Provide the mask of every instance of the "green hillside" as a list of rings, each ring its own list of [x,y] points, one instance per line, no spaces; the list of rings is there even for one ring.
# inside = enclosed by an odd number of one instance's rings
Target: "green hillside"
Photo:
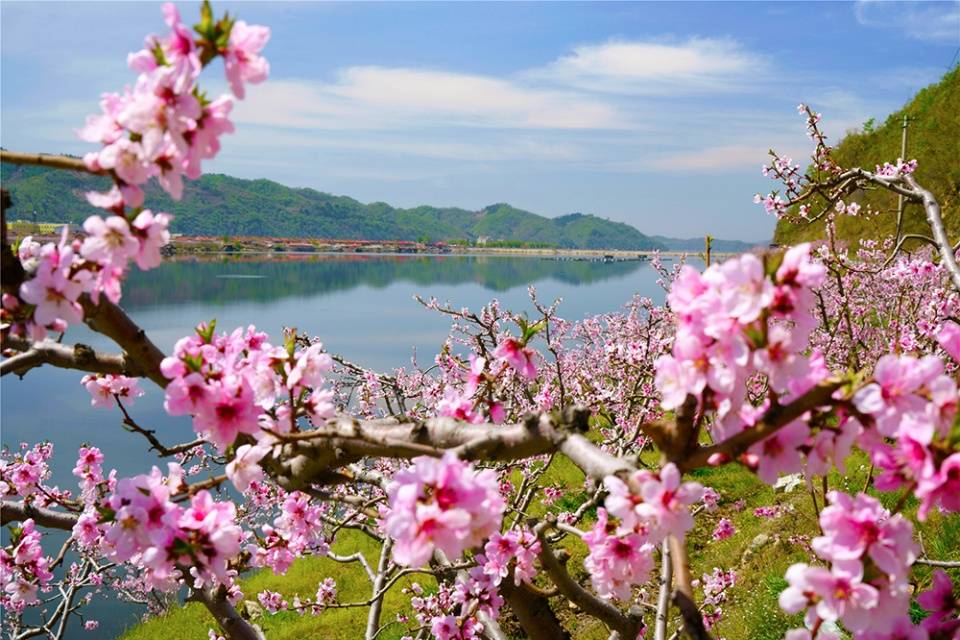
[[[919,161],[916,176],[919,183],[933,192],[942,206],[944,221],[951,239],[960,237],[960,67],[956,67],[942,78],[940,82],[924,88],[902,109],[889,115],[882,125],[872,130],[868,125],[864,131],[849,133],[837,146],[833,156],[844,167],[860,166],[871,170],[877,165],[887,161],[893,162],[901,153],[902,118],[905,114],[912,120],[908,130],[907,158],[915,158]],[[838,215],[837,225],[838,237],[849,242],[862,238],[881,238],[896,235],[896,195],[884,190],[870,190],[856,193],[853,199],[882,213],[871,220]],[[782,244],[791,244],[825,237],[823,222],[799,225],[780,220],[775,232],[775,241]],[[905,212],[904,233],[929,233],[922,209],[917,205],[908,205]]]
[[[187,183],[183,199],[176,203],[152,183],[147,189],[150,208],[174,213],[173,232],[191,235],[237,235],[382,240],[474,240],[482,236],[494,240],[549,244],[564,248],[650,250],[664,247],[631,226],[579,213],[551,219],[501,203],[488,206],[480,211],[426,206],[400,210],[382,202],[365,204],[348,197],[333,195],[306,188],[291,188],[265,179],[247,180],[216,174],[209,174],[196,181]],[[2,185],[11,192],[14,205],[10,218],[43,222],[80,222],[96,211],[82,198],[85,191],[108,188],[107,179],[70,172],[3,164]]]

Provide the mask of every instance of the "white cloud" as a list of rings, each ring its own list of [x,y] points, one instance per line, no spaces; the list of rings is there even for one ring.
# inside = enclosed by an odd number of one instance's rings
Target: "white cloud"
[[[274,80],[237,107],[236,117],[238,122],[287,127],[321,129],[387,129],[421,127],[456,126],[510,129],[615,129],[629,127],[628,123],[614,105],[572,92],[540,89],[504,79],[478,75],[413,69],[368,66],[348,68],[340,72],[336,82],[327,83],[298,80]]]
[[[855,16],[859,24],[866,27],[895,28],[903,30],[907,36],[917,40],[956,45],[960,45],[960,0],[949,2],[902,2],[871,0],[858,0],[854,7]]]
[[[617,93],[712,92],[747,86],[747,81],[754,82],[769,68],[766,59],[744,49],[734,40],[719,38],[691,38],[685,41],[673,43],[664,41],[612,41],[575,47],[573,53],[561,57],[544,68],[531,71],[524,75],[591,90]]]
[[[760,167],[770,159],[769,152],[770,146],[733,144],[729,145],[709,147],[690,152],[679,153],[665,156],[651,162],[651,166],[667,171],[735,171],[739,172],[752,168],[759,172]]]
[[[505,79],[459,73],[378,67],[354,67],[343,71],[339,84],[331,90],[338,95],[369,105],[412,113],[432,113],[449,116],[463,123],[524,128],[594,129],[622,126],[619,116],[613,108],[601,102],[573,94],[525,87]]]

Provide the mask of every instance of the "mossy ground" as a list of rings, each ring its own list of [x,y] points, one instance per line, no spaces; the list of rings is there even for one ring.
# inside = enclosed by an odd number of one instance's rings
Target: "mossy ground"
[[[801,625],[799,617],[783,615],[777,604],[777,596],[786,585],[783,575],[791,563],[810,560],[798,537],[819,535],[812,498],[803,485],[789,493],[776,492],[740,466],[729,465],[716,469],[702,469],[692,474],[693,478],[718,490],[723,497],[718,511],[701,514],[689,539],[693,575],[699,577],[717,567],[737,570],[737,583],[729,592],[723,619],[715,629],[715,636],[731,640],[780,640],[787,629]],[[330,575],[336,579],[341,602],[362,600],[370,596],[370,582],[357,564],[342,565],[321,557],[296,562],[286,576],[276,576],[267,570],[253,574],[242,581],[244,591],[249,599],[262,589],[278,590],[290,599],[294,594],[313,596],[320,580]],[[258,620],[272,640],[300,640],[306,638],[354,638],[362,635],[366,619],[366,608],[329,610],[316,617],[281,613]],[[205,639],[212,620],[200,605],[191,604],[129,630],[123,640]],[[960,545],[960,515],[947,517],[933,512],[918,528],[930,558],[955,558]],[[560,509],[572,509],[588,498],[581,490],[583,475],[565,457],[557,456],[540,482],[547,484],[560,484],[570,488],[558,501]],[[605,640],[609,631],[593,619],[581,615],[559,600],[555,600],[561,619],[575,638]],[[863,488],[869,466],[863,454],[855,454],[847,462],[847,474],[833,473],[828,479],[828,488],[855,493]],[[361,551],[372,565],[376,564],[378,545],[358,532],[345,531],[335,547],[341,555]],[[589,580],[582,563],[586,553],[585,546],[568,538],[569,568],[576,579]],[[399,586],[387,595],[382,622],[392,621],[399,610],[409,613],[408,595],[400,593]],[[737,532],[727,540],[713,541],[710,535],[721,516],[732,520]],[[786,514],[776,518],[755,517],[754,508],[773,505],[793,506]],[[404,626],[394,623],[379,636],[385,639],[396,639],[404,634]],[[768,536],[770,542],[753,552],[744,554],[760,534]],[[926,588],[930,572],[921,567],[915,572],[919,588]],[[513,637],[521,637],[519,628],[504,618],[504,630]],[[879,494],[887,507],[892,507],[899,497],[895,494]],[[915,499],[907,501],[903,513],[912,516],[918,508]],[[817,487],[817,500],[822,508],[822,487]],[[647,600],[655,600],[655,588],[651,585]],[[736,506],[737,499],[745,500],[741,509]],[[653,454],[645,461],[655,464]]]

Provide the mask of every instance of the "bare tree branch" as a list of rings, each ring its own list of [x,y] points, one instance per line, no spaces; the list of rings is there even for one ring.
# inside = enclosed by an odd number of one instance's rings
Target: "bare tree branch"
[[[661,570],[657,609],[655,619],[655,629],[654,640],[666,640],[667,624],[669,617],[669,612],[670,596],[672,585],[672,561],[670,555],[670,547],[668,542],[664,540],[661,546]]]
[[[562,626],[547,597],[522,586],[515,586],[511,572],[501,583],[500,592],[519,621],[526,637],[532,640],[570,640],[570,635]]]
[[[615,606],[584,588],[571,577],[551,547],[542,528],[538,527],[537,533],[541,547],[538,557],[543,568],[557,587],[561,594],[573,602],[586,613],[600,620],[611,630],[619,633],[621,638],[636,638],[641,627],[641,621],[623,613]]]
[[[113,374],[140,377],[144,375],[137,363],[123,354],[109,354],[98,352],[86,345],[78,344],[71,346],[61,344],[48,339],[33,343],[17,338],[11,337],[4,341],[3,346],[24,352],[0,362],[0,376],[12,373],[22,376],[32,368],[46,363],[60,368],[73,369],[92,373]]]
[[[953,561],[935,560],[924,558],[918,558],[913,563],[916,564],[941,568],[960,568],[960,561]]]
[[[240,615],[226,597],[226,589],[221,586],[215,589],[193,589],[190,597],[204,605],[217,622],[221,629],[230,640],[266,640],[264,635],[260,628],[244,619]]]
[[[693,598],[692,579],[688,556],[685,541],[680,539],[673,535],[669,535],[667,541],[670,551],[670,557],[673,568],[672,570],[675,586],[675,591],[682,594],[691,599]]]
[[[366,457],[380,457],[406,459],[426,454],[440,456],[444,450],[453,450],[461,459],[499,461],[523,459],[559,450],[588,475],[599,479],[609,475],[628,473],[636,469],[629,463],[603,451],[576,431],[586,430],[589,413],[581,408],[573,408],[558,412],[531,414],[521,423],[507,425],[491,424],[469,424],[445,416],[412,422],[400,422],[394,419],[361,421],[348,417],[333,418],[321,429],[284,436],[260,464],[287,490],[300,489],[310,484],[341,481],[344,477],[335,470]]]
[[[23,521],[32,518],[37,525],[49,528],[71,531],[78,518],[78,514],[60,511],[44,507],[40,507],[7,499],[3,499],[0,509],[0,525],[5,525],[10,522]]]
[[[387,575],[387,569],[389,564],[392,547],[392,539],[388,537],[383,542],[377,568],[377,572],[373,582],[372,591],[375,596],[383,590]],[[380,619],[383,605],[384,597],[377,597],[372,601],[368,615],[365,636],[365,640],[373,640],[379,632]]]
[[[56,169],[69,170],[99,175],[110,175],[108,171],[104,170],[95,171],[88,168],[82,159],[68,156],[34,153],[28,153],[0,150],[0,162],[21,165],[43,166]]]
[[[87,294],[79,298],[84,311],[84,321],[91,329],[110,338],[124,350],[126,357],[136,363],[143,376],[148,378],[164,389],[170,382],[160,371],[160,364],[164,357],[163,352],[148,338],[146,334],[120,307],[101,296],[99,304],[94,304]]]
[[[939,250],[942,263],[949,273],[955,288],[960,292],[960,267],[957,263],[952,245],[946,233],[943,223],[940,206],[933,194],[928,190],[920,186],[912,174],[906,174],[902,178],[915,194],[921,199],[928,222]]]
[[[683,620],[683,628],[687,635],[694,640],[712,640],[704,625],[702,614],[690,596],[678,590],[674,594],[673,598],[674,602],[679,609]]]
[[[184,453],[207,443],[206,439],[200,438],[168,447],[162,444],[156,436],[154,430],[141,427],[131,416],[118,395],[114,394],[114,398],[123,416],[122,424],[127,431],[140,434],[145,437],[151,445],[150,450],[155,450],[160,457],[169,457]]]

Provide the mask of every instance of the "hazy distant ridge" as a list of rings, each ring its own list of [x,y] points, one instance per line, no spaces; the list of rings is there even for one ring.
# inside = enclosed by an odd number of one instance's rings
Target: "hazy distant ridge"
[[[703,252],[705,244],[705,237],[699,237],[684,239],[673,238],[657,235],[653,235],[651,239],[661,244],[669,251]],[[728,240],[712,239],[712,251],[723,252],[743,252],[759,246],[764,247],[768,246],[768,241],[748,242],[737,240]]]

